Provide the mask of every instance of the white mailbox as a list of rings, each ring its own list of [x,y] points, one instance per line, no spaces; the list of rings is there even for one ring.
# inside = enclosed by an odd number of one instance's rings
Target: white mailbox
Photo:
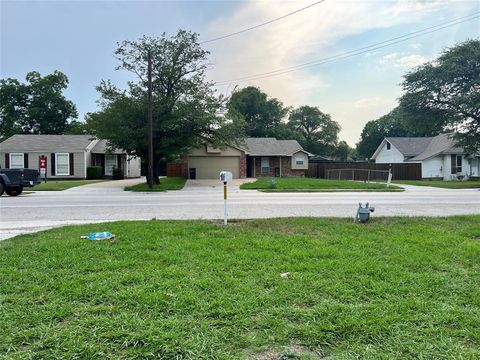
[[[232,181],[233,177],[232,173],[228,171],[221,171],[220,174],[220,179],[223,183],[224,182],[230,183]]]

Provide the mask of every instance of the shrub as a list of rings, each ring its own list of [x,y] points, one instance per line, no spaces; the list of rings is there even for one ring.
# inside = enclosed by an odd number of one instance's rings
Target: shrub
[[[92,179],[90,180],[97,179],[101,179],[103,178],[103,174],[102,167],[98,166],[89,166],[91,167],[87,167],[87,179]]]
[[[115,180],[119,180],[124,178],[124,175],[122,169],[117,167],[113,167],[112,172],[112,179]]]

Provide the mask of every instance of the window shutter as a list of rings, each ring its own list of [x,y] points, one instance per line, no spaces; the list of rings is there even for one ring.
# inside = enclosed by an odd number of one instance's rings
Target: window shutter
[[[456,169],[457,165],[456,160],[456,155],[453,155],[452,153],[451,158],[451,174],[456,174]]]
[[[51,155],[51,175],[54,176],[55,176],[56,173],[55,168],[55,155],[53,152]]]
[[[28,153],[24,153],[24,168],[28,168],[29,166],[29,162]]]
[[[5,153],[5,167],[6,169],[10,168],[10,155],[9,153]]]
[[[74,175],[74,155],[73,153],[69,153],[69,173],[70,175]]]

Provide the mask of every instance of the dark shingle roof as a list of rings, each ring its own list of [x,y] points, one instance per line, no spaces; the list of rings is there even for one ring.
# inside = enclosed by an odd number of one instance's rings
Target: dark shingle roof
[[[389,137],[384,139],[389,142],[402,153],[405,157],[409,158],[408,161],[421,161],[440,154],[464,154],[464,149],[455,145],[454,133],[449,133],[445,134],[441,134],[434,137]]]
[[[450,133],[448,134],[441,134],[437,136],[432,138],[427,147],[424,151],[413,158],[408,161],[419,161],[424,160],[439,154],[461,154],[465,151],[463,148],[455,146],[454,133]]]
[[[396,148],[405,156],[416,156],[422,153],[427,148],[429,144],[433,137],[387,137],[386,140],[392,144]]]
[[[302,151],[306,152],[296,140],[278,140],[275,138],[245,138],[245,144],[244,148],[247,154],[254,156],[288,156],[298,151]]]
[[[93,140],[93,135],[14,135],[0,143],[0,152],[32,152],[36,151],[55,152],[83,152]]]

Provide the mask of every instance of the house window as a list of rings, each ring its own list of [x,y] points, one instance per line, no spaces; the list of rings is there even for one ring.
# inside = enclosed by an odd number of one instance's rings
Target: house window
[[[261,160],[261,174],[264,175],[268,175],[270,171],[269,158],[270,157],[262,157]]]
[[[460,155],[459,154],[456,158],[456,173],[461,173],[462,171],[462,156]]]
[[[55,156],[55,175],[70,175],[69,153],[56,153]]]
[[[389,150],[391,149],[391,145],[387,140],[386,145],[386,149]]]
[[[108,176],[112,176],[113,174],[113,169],[117,164],[117,156],[115,155],[105,155],[105,175]]]
[[[9,167],[13,169],[24,168],[24,154],[22,153],[11,153],[10,156],[10,163]]]
[[[70,154],[66,153],[65,154],[61,153],[59,154],[55,154],[55,175],[70,175]]]
[[[301,154],[295,156],[295,164],[300,166],[303,165],[304,165],[304,158]]]

